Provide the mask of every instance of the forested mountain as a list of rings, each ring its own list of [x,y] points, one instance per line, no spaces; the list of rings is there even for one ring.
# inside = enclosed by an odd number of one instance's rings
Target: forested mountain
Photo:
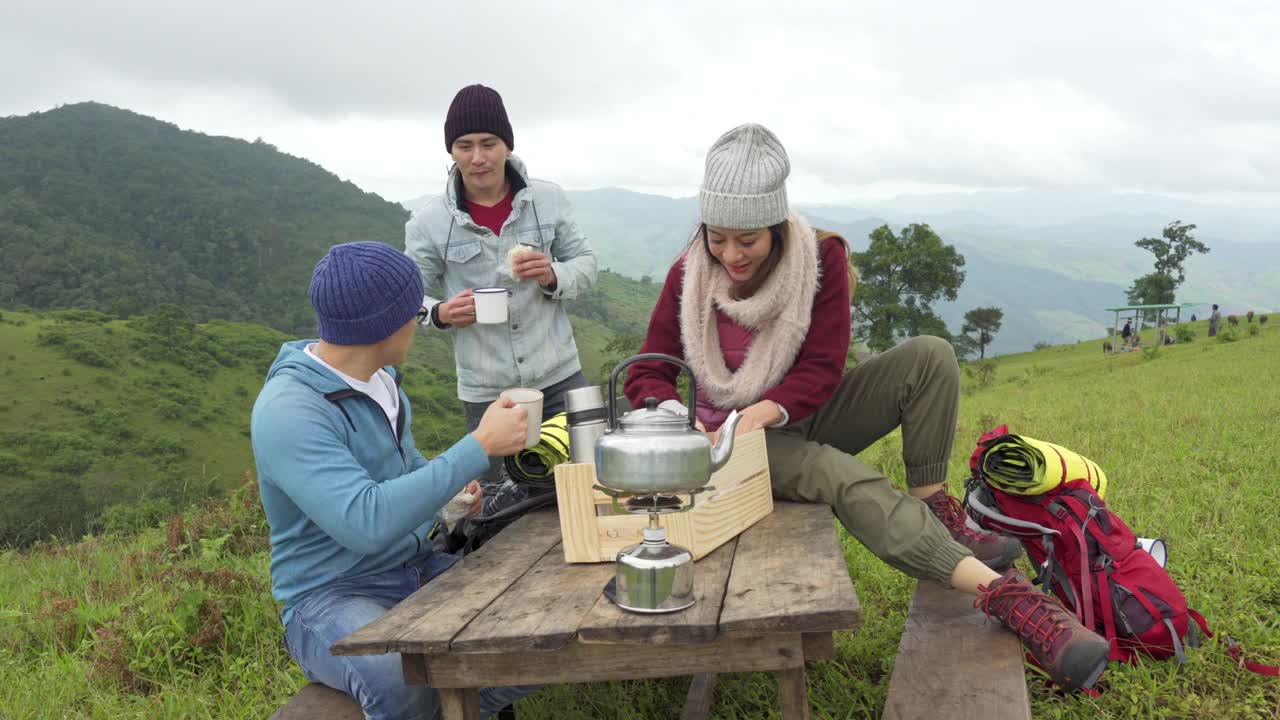
[[[116,108],[87,102],[25,117],[0,118],[0,432],[0,546],[130,519],[123,509],[99,518],[103,509],[138,507],[143,514],[171,509],[235,484],[252,463],[248,439],[248,411],[281,340],[315,334],[307,290],[314,262],[334,243],[371,238],[402,248],[407,210],[363,191],[314,164],[279,152],[266,143],[207,136]],[[569,304],[585,369],[592,379],[622,352],[609,341],[642,333],[659,286],[601,271],[599,285]],[[440,452],[466,432],[457,400],[450,333],[427,333],[414,344],[406,384],[417,409],[414,435],[424,452]]]
[[[181,305],[196,321],[215,318],[258,322],[290,333],[305,332],[313,325],[305,293],[313,265],[330,245],[355,239],[374,239],[401,246],[407,212],[307,161],[284,154],[268,144],[204,135],[128,111],[85,102],[31,115],[0,120],[0,307],[96,309],[119,317],[147,311],[166,303]]]

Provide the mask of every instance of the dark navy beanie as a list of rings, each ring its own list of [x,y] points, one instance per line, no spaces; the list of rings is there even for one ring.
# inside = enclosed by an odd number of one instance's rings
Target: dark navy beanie
[[[317,315],[319,338],[327,342],[340,345],[365,345],[380,342],[396,332],[415,316],[423,301],[423,285],[416,263],[401,252],[383,243],[367,241],[336,244],[315,266],[309,292],[311,303]]]
[[[509,150],[514,150],[513,132],[501,97],[494,89],[478,84],[474,84],[463,88],[457,93],[448,110],[444,130],[446,151],[451,152],[453,143],[457,138],[470,133],[490,133],[502,139]]]

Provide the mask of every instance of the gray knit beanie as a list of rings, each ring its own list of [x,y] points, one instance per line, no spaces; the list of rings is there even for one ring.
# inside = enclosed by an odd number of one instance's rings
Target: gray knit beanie
[[[786,151],[776,136],[764,126],[748,123],[735,128],[722,135],[711,147],[706,157],[704,181],[699,191],[702,223],[734,229],[754,229],[767,227],[784,221],[789,214],[785,183],[790,171],[790,164]]]

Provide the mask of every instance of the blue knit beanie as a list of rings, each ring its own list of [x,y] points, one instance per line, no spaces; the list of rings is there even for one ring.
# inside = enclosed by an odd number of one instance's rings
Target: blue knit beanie
[[[319,338],[327,342],[340,345],[365,345],[380,342],[404,326],[423,305],[423,285],[416,263],[404,254],[383,243],[367,241],[336,244],[315,266],[309,292],[311,303],[317,315]]]

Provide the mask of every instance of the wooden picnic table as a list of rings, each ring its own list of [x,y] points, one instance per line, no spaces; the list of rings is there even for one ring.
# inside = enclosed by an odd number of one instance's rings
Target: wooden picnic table
[[[772,514],[695,563],[695,604],[685,611],[658,615],[629,613],[618,608],[601,593],[614,570],[613,563],[567,564],[562,557],[559,521],[553,509],[528,514],[377,620],[334,644],[332,653],[349,655],[401,653],[406,681],[439,689],[446,720],[478,719],[480,687],[587,682],[695,675],[682,718],[703,717],[709,710],[715,672],[773,671],[779,679],[783,719],[809,718],[804,661],[833,657],[833,631],[857,628],[862,616],[828,506],[778,502]]]

